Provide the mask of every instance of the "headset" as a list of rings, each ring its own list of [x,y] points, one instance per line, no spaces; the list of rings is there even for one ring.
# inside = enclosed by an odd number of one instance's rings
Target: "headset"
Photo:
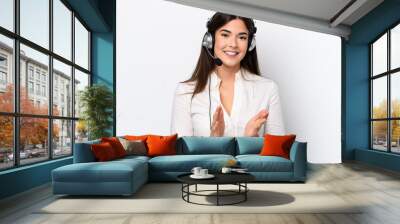
[[[208,19],[206,26],[207,27],[207,31],[204,35],[202,42],[202,46],[206,49],[207,53],[212,57],[214,62],[217,66],[221,66],[223,64],[221,60],[217,57],[216,57],[212,54],[211,54],[210,50],[212,50],[214,45],[214,40],[213,36],[210,32],[210,27],[211,23],[215,17],[218,13],[217,13],[212,16],[212,17]],[[249,27],[250,36],[248,44],[248,51],[252,51],[255,48],[256,44],[255,34],[257,30],[257,28],[254,22],[251,18],[250,20],[250,29]],[[210,134],[212,130],[211,111],[211,76],[209,76],[209,92],[208,90],[209,98],[209,116]]]

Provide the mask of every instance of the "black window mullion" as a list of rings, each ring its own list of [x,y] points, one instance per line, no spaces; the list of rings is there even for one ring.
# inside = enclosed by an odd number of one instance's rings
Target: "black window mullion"
[[[390,28],[387,33],[387,71],[389,71],[389,73],[387,75],[387,118],[389,118],[388,122],[387,123],[387,136],[388,146],[387,151],[390,152],[391,152],[391,119],[390,121],[391,115],[391,88],[390,90],[391,82],[390,65],[391,57],[390,59],[391,46],[390,41],[391,39],[390,34],[391,36]]]
[[[49,108],[48,112],[50,117],[49,116],[48,123],[48,145],[49,159],[53,159],[53,121],[52,117],[53,113],[53,65],[53,59],[52,55],[49,55],[49,65],[48,78],[49,84],[48,88],[49,94],[48,93],[49,101],[48,99]],[[49,0],[49,48],[50,52],[53,52],[53,0]]]
[[[72,93],[71,97],[72,102],[71,109],[71,117],[76,118],[75,113],[75,67],[76,66],[71,66],[71,89]],[[72,45],[71,53],[72,57],[72,61],[73,65],[75,65],[75,19],[74,21],[75,16],[75,12],[73,10],[71,16],[72,29],[71,36],[72,34],[71,42],[72,40],[71,47]],[[72,127],[71,138],[71,145],[72,155],[74,155],[75,133],[76,120],[71,122]]]
[[[19,103],[20,97],[20,78],[19,80],[20,74],[20,46],[19,39],[15,38],[14,41],[14,79],[14,113],[19,113],[20,111]],[[20,162],[20,156],[19,152],[20,146],[20,121],[19,117],[14,116],[13,119],[14,123],[14,127],[13,131],[14,131],[13,137],[14,143],[14,166],[19,166]],[[20,21],[19,17],[20,7],[20,0],[14,0],[14,30],[18,36],[20,32]]]
[[[369,125],[370,125],[369,129],[370,133],[369,135],[370,141],[369,141],[371,151],[373,148],[373,120],[372,122],[373,116],[373,97],[372,99],[373,93],[373,80],[371,77],[373,76],[372,71],[373,73],[373,45],[371,44],[369,48],[370,55],[369,56],[370,65],[369,68],[370,69],[369,74],[370,74],[369,81],[370,88],[369,95],[369,100],[370,98],[369,105],[369,116],[370,120]]]

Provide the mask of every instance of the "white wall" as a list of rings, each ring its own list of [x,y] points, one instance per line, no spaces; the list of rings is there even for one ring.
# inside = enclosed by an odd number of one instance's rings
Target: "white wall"
[[[117,135],[150,133],[164,135],[169,134],[173,95],[177,83],[190,77],[199,56],[202,38],[206,30],[206,22],[215,12],[181,5],[161,0],[134,1],[126,0],[117,0]],[[341,162],[341,140],[341,43],[339,37],[278,25],[256,20],[257,32],[257,51],[262,74],[276,81],[280,89],[280,94],[287,133],[296,133],[298,141],[308,141],[308,161],[314,163],[334,163]]]

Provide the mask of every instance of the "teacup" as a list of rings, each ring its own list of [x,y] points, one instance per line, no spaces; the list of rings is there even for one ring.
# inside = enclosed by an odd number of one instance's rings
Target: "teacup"
[[[208,169],[201,169],[200,172],[200,176],[207,176],[208,174]]]
[[[202,167],[194,167],[195,168],[192,168],[191,172],[195,175],[197,175],[198,176],[202,174],[200,173],[202,169]]]

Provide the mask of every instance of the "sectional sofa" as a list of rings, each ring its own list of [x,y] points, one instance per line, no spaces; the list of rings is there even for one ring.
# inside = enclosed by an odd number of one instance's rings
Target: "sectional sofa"
[[[258,156],[263,145],[264,138],[260,137],[182,137],[177,140],[176,147],[177,155],[159,156],[151,158],[146,156],[129,156],[116,160],[104,162],[96,162],[89,145],[101,142],[98,140],[75,144],[73,163],[56,169],[52,171],[52,185],[54,194],[83,195],[130,195],[135,193],[138,189],[149,181],[154,182],[175,181],[178,175],[189,172],[194,167],[199,166],[208,169],[212,172],[217,172],[226,165],[228,160],[235,159],[242,168],[247,168],[249,172],[255,176],[257,182],[305,182],[307,166],[307,144],[295,141],[290,149],[290,159],[273,156]]]

